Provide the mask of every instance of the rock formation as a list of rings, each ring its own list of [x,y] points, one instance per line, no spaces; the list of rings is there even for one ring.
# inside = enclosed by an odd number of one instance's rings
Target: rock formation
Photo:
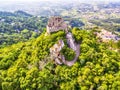
[[[75,52],[76,48],[75,41],[73,37],[72,33],[68,32],[66,35],[67,43],[71,49],[73,49]]]
[[[64,44],[63,40],[59,40],[58,43],[54,44],[50,49],[50,53],[52,58],[56,61],[56,63],[61,64],[63,63],[59,61],[62,60],[62,54],[61,56],[60,52],[64,46]]]

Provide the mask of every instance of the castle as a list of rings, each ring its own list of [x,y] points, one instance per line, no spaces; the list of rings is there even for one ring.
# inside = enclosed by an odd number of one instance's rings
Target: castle
[[[67,33],[68,29],[68,26],[61,17],[57,16],[53,16],[55,17],[51,17],[48,21],[48,23],[46,27],[47,29],[47,33],[50,34],[52,32],[56,32],[60,30],[65,30]]]
[[[62,39],[58,40],[58,42],[53,45],[50,49],[50,55],[53,60],[54,58],[55,63],[60,65],[63,64],[70,66],[72,66],[76,61],[79,56],[80,52],[79,53],[80,45],[76,43],[71,32],[68,31],[68,26],[61,17],[57,16],[53,16],[55,17],[51,17],[48,22],[47,27],[46,25],[47,30],[46,37],[48,33],[49,34],[53,32],[56,32],[60,30],[64,30],[66,34],[66,38],[68,47],[72,49],[76,54],[73,60],[71,61],[69,61],[65,60],[65,59],[64,55],[60,54],[62,53],[60,52],[65,45],[64,41]]]

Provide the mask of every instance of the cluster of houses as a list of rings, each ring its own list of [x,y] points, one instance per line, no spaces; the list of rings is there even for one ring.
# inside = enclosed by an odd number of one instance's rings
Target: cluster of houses
[[[107,41],[112,40],[116,42],[120,40],[120,37],[117,35],[112,33],[112,32],[102,29],[101,32],[97,33],[97,36],[101,38],[103,42],[109,42]]]

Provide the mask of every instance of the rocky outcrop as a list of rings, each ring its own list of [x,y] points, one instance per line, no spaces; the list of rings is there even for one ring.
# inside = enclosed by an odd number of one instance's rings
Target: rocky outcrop
[[[72,33],[68,32],[66,35],[67,43],[69,47],[75,51],[76,51],[76,45],[74,44],[76,44],[74,39]]]
[[[64,44],[63,40],[60,40],[50,48],[50,53],[51,57],[55,62],[55,63],[60,65],[63,64],[70,66],[72,66],[77,60],[79,56],[80,52],[80,44],[75,43],[75,41],[73,37],[72,33],[68,32],[66,35],[67,43],[69,47],[70,48],[74,50],[76,55],[75,56],[73,60],[69,61],[65,59],[64,54],[63,56],[60,52],[64,46]]]
[[[52,58],[53,59],[54,59],[57,64],[63,64],[61,63],[63,62],[59,61],[63,59],[61,54],[60,53],[60,52],[64,46],[64,44],[63,40],[60,40],[50,48],[50,54]]]

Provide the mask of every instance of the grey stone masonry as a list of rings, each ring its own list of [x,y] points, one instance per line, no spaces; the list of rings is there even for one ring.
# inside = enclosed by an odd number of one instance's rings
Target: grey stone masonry
[[[68,25],[64,22],[63,18],[62,18],[58,16],[53,16],[55,17],[51,17],[48,21],[48,23],[46,27],[47,29],[47,33],[50,34],[52,32],[56,32],[60,30],[65,30],[67,33],[68,29]]]

